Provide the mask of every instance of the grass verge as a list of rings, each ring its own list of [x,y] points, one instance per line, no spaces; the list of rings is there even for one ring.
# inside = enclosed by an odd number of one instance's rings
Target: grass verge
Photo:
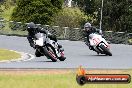
[[[0,30],[0,35],[15,36],[26,37],[28,33],[26,32],[28,31],[24,31],[16,30],[14,31],[10,29],[6,29],[8,30]]]
[[[67,72],[69,71],[62,72],[64,71],[58,71],[58,74],[56,69],[54,73],[54,71],[20,71],[16,70],[18,71],[7,71],[9,72],[5,71],[0,71],[0,88],[12,88],[10,87],[15,88],[132,88],[132,84],[131,83],[127,84],[86,84],[83,86],[78,85],[76,82],[76,73],[72,71]],[[115,74],[119,73],[128,74],[132,75],[132,70],[124,70],[122,71],[91,71],[93,74],[93,72],[96,73],[100,73],[105,74],[109,72],[109,73],[113,73]]]
[[[0,49],[0,61],[3,60],[10,60],[20,58],[22,56],[20,54],[13,51],[2,49]]]

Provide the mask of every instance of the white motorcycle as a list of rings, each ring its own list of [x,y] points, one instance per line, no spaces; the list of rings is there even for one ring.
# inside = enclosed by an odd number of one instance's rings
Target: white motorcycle
[[[48,37],[46,34],[42,33],[39,33],[35,34],[35,36],[36,40],[35,38],[34,40],[36,52],[35,53],[36,57],[44,56],[44,55],[49,59],[50,59],[54,62],[58,61],[56,60],[59,59],[61,61],[63,61],[67,58],[65,57],[64,56],[64,49],[60,48],[58,44],[58,43],[53,40],[49,40],[51,39],[49,38]]]
[[[102,38],[102,36],[96,33],[91,33],[89,36],[90,45],[94,48],[92,49],[99,54],[99,53],[104,54],[111,56],[112,56],[112,53],[110,51],[110,46],[104,38]]]

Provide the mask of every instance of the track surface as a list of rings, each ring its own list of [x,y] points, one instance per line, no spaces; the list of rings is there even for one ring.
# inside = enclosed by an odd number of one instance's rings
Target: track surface
[[[75,68],[79,67],[81,65],[85,68],[105,69],[125,69],[132,68],[132,46],[128,45],[118,44],[111,44],[111,50],[113,54],[113,56],[110,56],[98,55],[94,52],[89,50],[87,46],[83,43],[85,42],[77,41],[72,41],[64,40],[60,40],[59,43],[63,45],[63,47],[65,50],[65,54],[67,58],[66,60],[62,62],[58,60],[58,62],[51,62],[51,60],[47,59],[43,56],[44,57],[35,58],[29,61],[13,62],[8,63],[6,62],[0,62],[0,68],[34,68],[32,69],[39,68]],[[29,53],[34,55],[35,50],[30,47],[28,42],[26,38],[26,37],[7,36],[6,36],[0,35],[0,48],[4,48],[14,50],[21,52]]]

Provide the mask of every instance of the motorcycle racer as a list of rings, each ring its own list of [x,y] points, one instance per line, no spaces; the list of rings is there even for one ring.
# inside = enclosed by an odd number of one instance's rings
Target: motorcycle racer
[[[97,33],[101,35],[102,35],[102,30],[101,29],[97,29],[97,28],[92,26],[88,21],[86,24],[85,22],[84,29],[83,29],[85,33],[84,37],[85,35],[86,39],[86,42],[85,43],[89,48],[90,50],[94,50],[92,46],[90,45],[89,36],[91,33]]]

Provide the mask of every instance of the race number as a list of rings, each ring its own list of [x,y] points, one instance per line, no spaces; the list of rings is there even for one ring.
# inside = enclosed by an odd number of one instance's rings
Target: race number
[[[94,38],[92,39],[94,44],[97,45],[101,42],[99,38]]]

